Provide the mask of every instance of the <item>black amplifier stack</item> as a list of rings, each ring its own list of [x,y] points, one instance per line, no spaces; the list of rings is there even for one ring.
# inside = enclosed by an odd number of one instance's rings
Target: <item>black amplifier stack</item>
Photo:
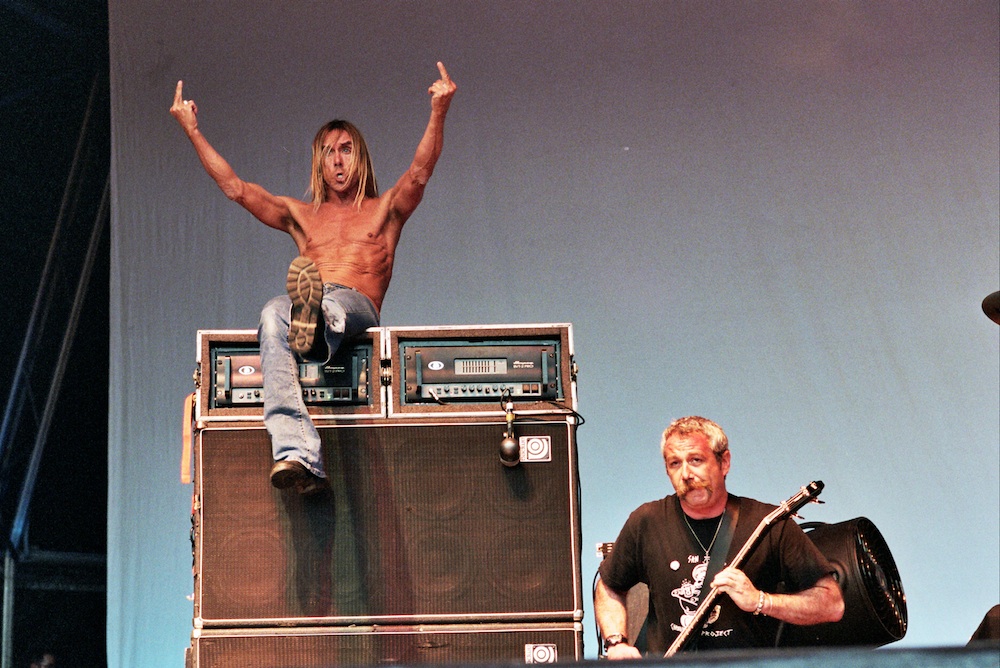
[[[196,379],[193,506],[194,608],[192,640],[186,663],[191,668],[246,666],[282,668],[373,664],[572,661],[583,659],[579,492],[575,433],[578,421],[571,325],[565,324],[372,328],[363,338],[344,346],[330,362],[303,362],[298,369],[304,397],[321,436],[330,492],[308,497],[270,486],[271,448],[262,420],[262,387],[255,331],[217,330],[199,332]]]

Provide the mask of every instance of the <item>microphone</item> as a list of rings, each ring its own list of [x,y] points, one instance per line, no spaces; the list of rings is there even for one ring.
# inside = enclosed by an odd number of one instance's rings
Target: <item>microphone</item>
[[[508,394],[506,403],[504,405],[507,426],[504,437],[500,444],[500,451],[499,455],[501,463],[505,466],[510,467],[516,466],[520,461],[520,449],[517,441],[514,437],[513,426],[515,415],[513,408],[513,403]]]

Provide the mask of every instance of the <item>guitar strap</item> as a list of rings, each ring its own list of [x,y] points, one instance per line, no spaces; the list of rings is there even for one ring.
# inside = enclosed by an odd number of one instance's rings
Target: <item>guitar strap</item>
[[[722,525],[719,530],[719,535],[709,554],[709,563],[699,596],[698,602],[699,606],[710,589],[710,585],[715,576],[726,566],[726,560],[739,518],[740,508],[739,497],[730,494],[727,500],[726,511],[722,519]]]

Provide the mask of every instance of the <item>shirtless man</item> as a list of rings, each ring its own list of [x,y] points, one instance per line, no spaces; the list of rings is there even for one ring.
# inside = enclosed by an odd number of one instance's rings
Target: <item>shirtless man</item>
[[[431,114],[410,167],[391,189],[379,195],[366,143],[357,128],[347,121],[333,120],[319,130],[313,142],[311,203],[272,194],[259,185],[242,180],[199,131],[195,102],[184,99],[180,80],[170,111],[190,139],[204,168],[228,198],[238,203],[266,225],[291,234],[300,254],[289,267],[288,294],[269,301],[262,311],[258,333],[264,389],[264,421],[270,435],[275,463],[269,479],[279,489],[294,487],[303,494],[321,491],[327,486],[319,437],[302,399],[295,354],[306,355],[312,348],[319,318],[330,357],[343,341],[379,324],[379,312],[391,278],[395,251],[404,223],[418,206],[443,147],[443,125],[456,86],[441,62],[436,63],[441,77],[430,86]]]

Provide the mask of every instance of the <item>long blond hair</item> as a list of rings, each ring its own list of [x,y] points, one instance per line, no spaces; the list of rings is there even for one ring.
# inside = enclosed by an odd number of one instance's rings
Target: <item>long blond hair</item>
[[[347,177],[349,181],[357,177],[358,188],[354,206],[360,209],[362,201],[369,197],[378,197],[378,187],[367,145],[359,129],[347,120],[335,119],[325,124],[318,130],[312,143],[312,166],[309,192],[314,208],[318,208],[326,199],[326,186],[323,172],[324,140],[331,131],[342,130],[348,133],[353,144],[352,161]]]

